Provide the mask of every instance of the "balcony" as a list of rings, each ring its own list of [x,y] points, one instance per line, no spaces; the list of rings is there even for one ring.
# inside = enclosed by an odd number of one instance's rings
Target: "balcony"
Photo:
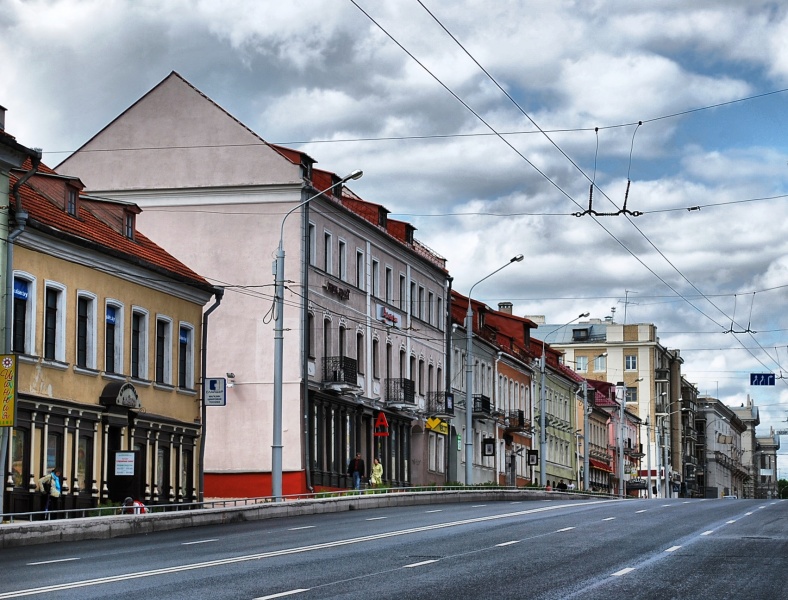
[[[357,388],[357,360],[352,358],[340,356],[336,357],[325,357],[323,360],[323,375],[322,382],[325,388],[341,392]]]
[[[453,395],[444,391],[439,392],[428,392],[426,398],[426,410],[429,416],[436,417],[450,417],[454,415],[453,401]]]
[[[697,433],[694,427],[685,426],[684,429],[683,434],[685,438],[692,440],[697,440],[698,438]]]
[[[514,410],[505,415],[505,421],[504,421],[506,432],[519,432],[532,433],[532,427],[530,421],[525,418],[525,412],[521,410]]]
[[[489,397],[482,395],[473,395],[473,416],[476,418],[481,418],[490,417],[492,414],[492,405],[491,400]]]
[[[390,405],[394,405],[415,406],[415,381],[403,378],[393,379],[390,378],[385,380],[385,400]]]

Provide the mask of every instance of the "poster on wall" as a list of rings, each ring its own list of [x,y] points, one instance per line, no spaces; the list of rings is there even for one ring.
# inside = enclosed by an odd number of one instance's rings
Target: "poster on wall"
[[[134,452],[117,452],[115,456],[115,476],[133,476],[134,472],[135,456]]]
[[[0,394],[0,427],[15,427],[17,390],[16,382],[17,368],[17,360],[15,355],[0,355],[0,381],[2,381],[2,391]]]

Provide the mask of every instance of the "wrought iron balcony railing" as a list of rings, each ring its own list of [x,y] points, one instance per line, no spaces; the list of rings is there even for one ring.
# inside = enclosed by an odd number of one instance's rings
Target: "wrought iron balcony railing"
[[[429,415],[454,415],[453,403],[447,401],[447,397],[448,393],[444,391],[438,392],[428,392],[426,396],[426,410]]]
[[[515,411],[510,411],[506,414],[504,423],[507,431],[511,431],[530,432],[532,428],[530,421],[525,418],[525,411],[521,410],[513,410]]]
[[[357,360],[352,358],[339,356],[340,357],[325,357],[323,360],[323,383],[333,383],[346,384],[352,386],[357,386]]]
[[[473,414],[476,415],[491,416],[492,410],[492,406],[491,399],[484,395],[473,395]]]
[[[393,379],[385,379],[386,390],[386,394],[385,398],[387,403],[392,404],[402,404],[415,405],[415,381],[403,378]]]

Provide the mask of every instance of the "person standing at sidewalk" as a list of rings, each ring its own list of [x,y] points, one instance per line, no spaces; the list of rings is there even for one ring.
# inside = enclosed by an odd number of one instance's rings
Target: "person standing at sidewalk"
[[[364,476],[365,472],[365,465],[364,461],[361,457],[361,453],[357,452],[355,458],[350,460],[347,473],[353,477],[353,489],[359,490],[361,486],[361,480]]]
[[[45,512],[55,511],[59,510],[59,505],[61,493],[61,471],[59,467],[55,467],[50,473],[39,480],[39,491],[46,495]]]
[[[374,458],[370,476],[370,485],[373,487],[377,487],[382,485],[383,467],[378,458]]]

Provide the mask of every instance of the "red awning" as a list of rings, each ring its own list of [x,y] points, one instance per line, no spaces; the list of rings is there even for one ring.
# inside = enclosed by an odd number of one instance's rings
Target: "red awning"
[[[610,466],[605,463],[601,461],[589,458],[589,462],[591,467],[610,473],[614,472],[613,471]]]

